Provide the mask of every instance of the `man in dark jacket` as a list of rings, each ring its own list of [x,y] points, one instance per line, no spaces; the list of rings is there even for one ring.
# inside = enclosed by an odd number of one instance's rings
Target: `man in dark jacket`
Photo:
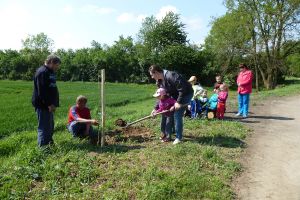
[[[42,146],[54,143],[52,137],[54,129],[54,121],[53,114],[55,111],[56,107],[59,107],[59,95],[58,90],[56,84],[56,77],[55,73],[58,69],[61,62],[60,58],[55,55],[49,55],[46,60],[43,66],[39,67],[36,72],[34,78],[34,89],[32,99],[32,104],[34,107],[37,114],[38,122],[38,145]]]
[[[183,126],[183,115],[186,107],[190,102],[193,95],[193,90],[192,85],[179,74],[175,72],[161,69],[161,68],[155,65],[151,65],[149,69],[149,72],[152,78],[156,80],[157,82],[158,87],[164,88],[167,92],[169,96],[170,96],[176,100],[176,102],[174,106],[175,110],[174,116],[175,120],[175,126],[176,138],[173,144],[177,144],[181,142],[182,138]]]

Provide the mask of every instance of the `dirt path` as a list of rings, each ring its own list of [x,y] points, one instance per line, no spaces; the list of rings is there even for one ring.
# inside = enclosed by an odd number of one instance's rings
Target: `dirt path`
[[[256,200],[270,199],[287,200],[300,200],[300,100],[300,96],[296,97],[280,98],[273,100],[269,100],[260,105],[255,106],[251,108],[252,113],[250,118],[241,120],[250,126],[254,131],[250,137],[246,140],[247,147],[242,157],[242,163],[245,169],[241,176],[233,183],[237,194],[237,199]]]

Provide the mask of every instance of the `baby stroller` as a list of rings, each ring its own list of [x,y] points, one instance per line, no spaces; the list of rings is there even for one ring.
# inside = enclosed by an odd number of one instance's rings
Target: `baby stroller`
[[[190,110],[191,114],[191,118],[195,118],[200,117],[206,118],[208,113],[208,103],[207,98],[203,98],[201,99],[195,99],[191,101],[191,108]]]

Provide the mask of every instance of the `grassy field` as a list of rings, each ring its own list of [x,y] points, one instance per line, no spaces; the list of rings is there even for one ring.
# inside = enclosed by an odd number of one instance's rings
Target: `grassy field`
[[[141,131],[150,131],[151,135],[147,140],[123,139],[121,134],[119,140],[102,148],[91,145],[85,140],[73,139],[66,130],[67,114],[69,107],[74,104],[75,98],[80,94],[86,95],[89,99],[88,105],[92,111],[92,116],[97,117],[99,100],[98,93],[99,89],[97,83],[65,82],[58,82],[61,106],[55,114],[55,129],[54,140],[56,145],[50,149],[44,150],[37,148],[36,133],[37,120],[31,104],[32,82],[14,81],[0,81],[0,122],[0,199],[161,199],[232,199],[234,195],[230,187],[230,180],[242,168],[236,160],[244,145],[243,141],[246,136],[248,130],[239,123],[234,121],[196,120],[185,120],[185,142],[175,146],[170,143],[166,144],[159,141],[159,118],[146,121],[137,125]],[[122,118],[129,122],[149,114],[151,111],[155,100],[152,96],[155,90],[154,85],[118,84],[106,83],[106,103],[107,130],[112,130],[116,128],[113,123],[118,118]],[[300,88],[300,83],[296,80],[292,84],[275,90],[271,93],[263,92],[253,95],[254,102],[268,96],[297,93]],[[230,103],[234,104],[235,94],[232,90]]]

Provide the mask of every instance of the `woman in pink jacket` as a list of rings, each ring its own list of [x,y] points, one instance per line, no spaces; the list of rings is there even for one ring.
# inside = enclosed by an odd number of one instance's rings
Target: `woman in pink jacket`
[[[250,95],[252,91],[252,83],[253,75],[251,70],[244,64],[239,64],[240,72],[237,79],[238,91],[238,114],[237,112],[236,116],[243,116],[244,118],[248,117],[248,113],[249,101]]]

